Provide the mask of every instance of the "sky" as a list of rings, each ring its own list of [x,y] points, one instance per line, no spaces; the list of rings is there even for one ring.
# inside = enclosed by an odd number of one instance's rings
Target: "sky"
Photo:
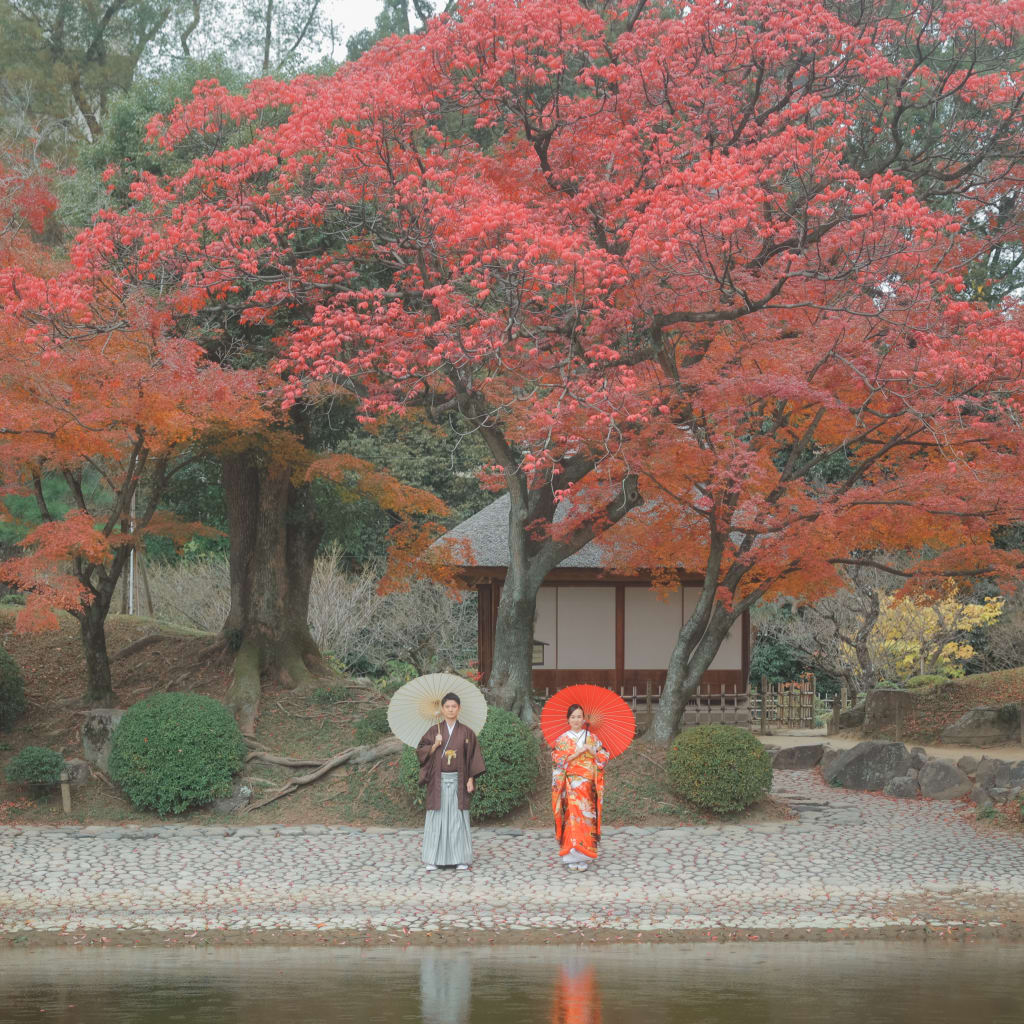
[[[381,7],[380,0],[326,0],[324,8],[328,15],[341,27],[341,36],[345,38],[363,29],[372,27],[376,16]]]

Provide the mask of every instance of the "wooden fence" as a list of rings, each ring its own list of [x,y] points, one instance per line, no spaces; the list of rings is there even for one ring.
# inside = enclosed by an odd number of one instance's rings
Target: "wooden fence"
[[[812,673],[803,673],[796,682],[770,683],[763,677],[758,691],[750,693],[750,717],[758,731],[767,732],[769,727],[782,728],[813,728],[815,717],[815,680]]]
[[[750,695],[747,685],[742,682],[716,684],[720,692],[707,694],[699,693],[690,698],[684,710],[681,722],[682,727],[704,724],[732,724],[747,726],[751,724]],[[622,697],[638,716],[645,713],[649,721],[660,695],[661,683],[649,681],[645,683],[629,684],[620,691]],[[545,686],[539,693],[545,699],[551,695],[551,689]]]

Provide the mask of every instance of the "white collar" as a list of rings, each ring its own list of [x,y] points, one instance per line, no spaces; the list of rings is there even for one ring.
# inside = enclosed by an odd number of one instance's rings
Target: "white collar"
[[[444,721],[448,728],[449,737],[454,731],[455,726],[458,725],[458,719],[456,719],[455,722],[451,723],[444,719]]]

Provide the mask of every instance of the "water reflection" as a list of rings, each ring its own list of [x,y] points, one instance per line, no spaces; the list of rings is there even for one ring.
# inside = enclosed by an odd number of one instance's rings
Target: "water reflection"
[[[456,958],[430,951],[421,955],[419,978],[421,1014],[422,1024],[469,1024],[472,975],[472,964],[468,955]]]
[[[821,1024],[1020,1024],[1024,1019],[1024,947],[989,943],[972,946],[865,943],[826,944],[588,947],[405,949],[250,948],[234,949],[70,949],[27,951],[7,947],[0,952],[0,1024],[47,1020],[78,1024],[374,1024],[626,1024]]]
[[[595,967],[585,960],[573,957],[560,965],[558,978],[555,984],[554,999],[551,1018],[552,1024],[601,1024],[601,1011],[600,996],[597,985]]]

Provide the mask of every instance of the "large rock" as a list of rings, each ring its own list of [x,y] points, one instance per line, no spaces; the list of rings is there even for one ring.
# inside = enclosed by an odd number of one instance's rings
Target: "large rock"
[[[981,810],[993,806],[994,802],[990,794],[981,787],[975,785],[971,791],[969,799]]]
[[[841,729],[856,729],[861,727],[864,723],[866,711],[866,705],[863,701],[850,708],[840,712],[839,725]]]
[[[240,783],[235,783],[232,794],[227,797],[213,801],[210,808],[217,813],[228,813],[236,811],[247,805],[252,797],[253,790],[248,784]]]
[[[1009,787],[1011,783],[1010,765],[998,759],[983,757],[979,763],[975,773],[975,781],[977,785],[988,791],[1001,787]]]
[[[818,743],[777,749],[772,751],[773,765],[774,770],[805,770],[815,767],[822,759],[825,749],[823,744]]]
[[[965,755],[957,761],[957,766],[967,774],[973,777],[977,770],[979,763],[979,759],[969,755]]]
[[[887,689],[874,689],[867,695],[865,716],[863,724],[863,734],[870,736],[885,734],[897,734],[903,724],[909,717],[915,701],[915,695],[907,691]]]
[[[1024,761],[1015,762],[1010,765],[1010,779],[1009,784],[1011,787],[1020,786],[1024,786]]]
[[[919,770],[924,766],[928,759],[927,753],[923,747],[918,746],[910,748],[910,754],[914,769]]]
[[[83,753],[85,760],[102,771],[107,773],[113,733],[125,712],[120,709],[93,709],[87,714],[82,727],[82,735]]]
[[[942,742],[980,746],[994,745],[1018,740],[1020,736],[1020,708],[1016,703],[1001,706],[972,708],[941,733]]]
[[[930,799],[947,800],[958,799],[969,794],[974,786],[965,772],[952,763],[932,758],[921,770],[918,779],[922,796]]]
[[[873,791],[883,790],[888,780],[901,776],[905,776],[913,766],[909,753],[902,743],[879,741],[864,741],[841,753],[829,766],[824,776],[828,783],[851,789]]]
[[[916,798],[920,795],[920,788],[917,779],[910,775],[896,777],[888,781],[883,789],[883,793],[888,796],[907,799]]]
[[[841,751],[830,747],[826,747],[819,764],[823,775],[827,780],[829,771],[834,762],[840,757]]]
[[[77,758],[65,760],[64,767],[64,773],[67,775],[69,784],[74,785],[80,785],[85,783],[91,778],[92,774],[90,767],[86,761]]]

